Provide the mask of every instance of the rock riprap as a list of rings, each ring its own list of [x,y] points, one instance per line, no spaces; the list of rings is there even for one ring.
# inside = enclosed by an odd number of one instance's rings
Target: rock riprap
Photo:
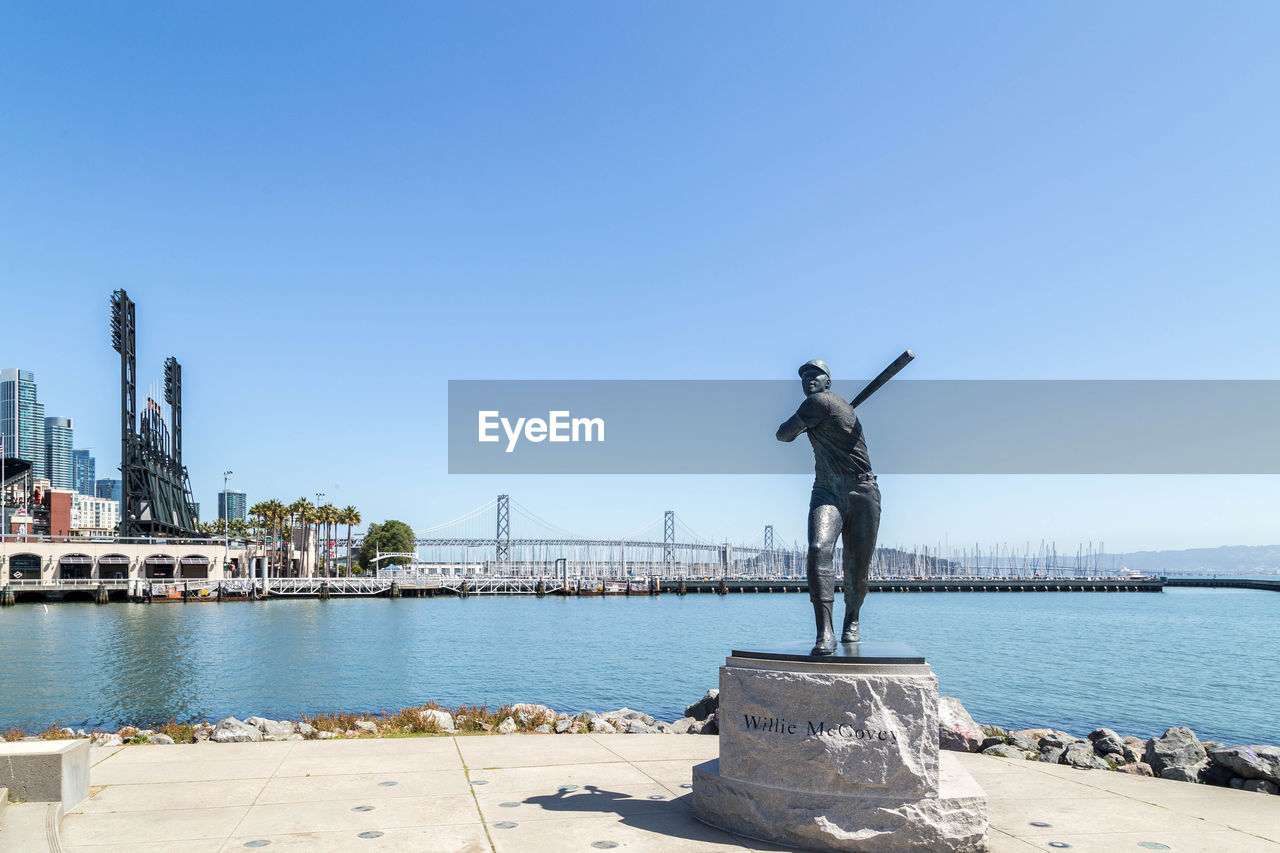
[[[712,689],[686,708],[686,716],[672,722],[661,721],[644,712],[626,708],[600,713],[590,710],[571,715],[540,704],[522,703],[505,708],[503,716],[476,722],[473,708],[459,709],[458,715],[433,705],[405,709],[392,716],[397,722],[373,718],[314,719],[321,727],[306,721],[275,720],[260,716],[226,717],[215,723],[171,724],[149,728],[128,726],[109,732],[52,726],[36,734],[12,733],[11,739],[29,740],[89,738],[92,746],[186,743],[232,743],[368,737],[412,733],[438,734],[485,733],[577,734],[586,732],[632,734],[719,734],[725,722],[720,717],[720,690]],[[996,757],[1032,760],[1226,787],[1267,794],[1280,792],[1280,747],[1269,745],[1227,745],[1198,739],[1189,727],[1170,727],[1161,737],[1145,739],[1120,735],[1108,728],[1095,728],[1085,738],[1043,727],[1009,731],[976,723],[958,699],[939,696],[936,726],[939,746],[945,750],[979,752]],[[502,725],[509,715],[516,728]]]
[[[1213,762],[1231,771],[1245,780],[1263,780],[1273,785],[1280,785],[1280,748],[1272,746],[1254,745],[1213,748],[1207,753]]]
[[[210,738],[215,743],[237,743],[263,740],[263,732],[256,726],[252,725],[246,721],[241,721],[233,717],[227,717],[217,723]]]
[[[1161,777],[1172,776],[1174,770],[1180,776],[1190,768],[1200,765],[1207,757],[1206,751],[1190,728],[1179,726],[1168,729],[1162,737],[1147,741],[1144,759]]]
[[[939,740],[945,750],[974,751],[1005,758],[1023,758],[1085,769],[1112,770],[1130,774],[1272,794],[1280,790],[1280,748],[1261,745],[1230,746],[1198,740],[1193,731],[1186,727],[1171,727],[1161,737],[1144,740],[1120,735],[1108,728],[1097,728],[1084,738],[1051,729],[1030,729],[1008,732],[989,726],[979,728],[985,735],[974,748],[975,738],[964,720],[971,719],[957,700],[941,697],[939,706],[950,709],[939,719]]]
[[[986,736],[983,730],[972,718],[959,700],[949,697],[939,697],[938,704],[939,736],[941,749],[971,752],[980,751],[982,743]]]

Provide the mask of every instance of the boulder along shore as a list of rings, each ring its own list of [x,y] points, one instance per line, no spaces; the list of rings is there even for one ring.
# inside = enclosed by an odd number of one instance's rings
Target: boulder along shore
[[[183,723],[173,721],[148,727],[125,726],[113,732],[52,726],[33,734],[14,728],[2,733],[5,741],[20,741],[89,738],[93,747],[118,746],[128,744],[223,743],[427,735],[490,734],[719,734],[719,691],[713,689],[687,707],[683,718],[668,723],[627,707],[599,713],[588,710],[571,715],[540,704],[522,703],[489,708],[486,704],[445,708],[433,702],[378,715],[335,713],[304,715],[299,721],[227,717],[217,722]],[[1189,727],[1171,727],[1159,738],[1139,739],[1099,727],[1084,737],[1046,728],[1011,730],[976,723],[957,698],[939,697],[939,744],[942,749],[1067,765],[1081,769],[1120,772],[1280,796],[1280,747],[1269,745],[1230,745],[1198,739]]]
[[[1274,795],[1280,794],[1280,747],[1265,745],[1227,745],[1211,741],[1200,741],[1189,727],[1178,726],[1167,729],[1161,737],[1144,739],[1120,735],[1108,728],[1097,728],[1084,737],[1046,728],[1033,728],[1011,731],[976,723],[957,699],[939,697],[939,745],[944,749],[1073,766],[1081,769],[1110,771],[1233,788]]]

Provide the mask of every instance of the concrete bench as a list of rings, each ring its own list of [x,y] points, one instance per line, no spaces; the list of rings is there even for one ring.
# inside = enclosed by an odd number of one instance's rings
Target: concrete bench
[[[88,739],[71,740],[0,743],[0,788],[9,788],[9,797],[16,801],[61,803],[63,810],[69,812],[89,797],[90,748]]]

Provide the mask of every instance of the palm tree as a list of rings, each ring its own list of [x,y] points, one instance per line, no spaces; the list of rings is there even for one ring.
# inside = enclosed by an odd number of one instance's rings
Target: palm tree
[[[249,508],[249,513],[254,522],[257,538],[262,539],[264,546],[264,562],[267,558],[269,551],[266,546],[267,533],[270,526],[273,512],[272,505],[275,501],[262,501]],[[252,573],[252,558],[250,558],[250,573]]]
[[[278,554],[280,541],[279,528],[286,513],[286,506],[276,499],[271,499],[263,503],[266,518],[272,526],[272,551],[275,552],[277,575],[279,570],[278,563]],[[270,567],[267,572],[270,573]]]
[[[338,523],[345,523],[347,526],[347,533],[346,564],[348,577],[352,572],[353,567],[352,560],[352,526],[360,524],[362,520],[359,511],[353,506],[349,505],[339,511]]]
[[[253,529],[256,536],[260,538],[263,536],[267,515],[267,506],[266,502],[259,502],[249,508],[248,513],[253,525]]]
[[[315,538],[316,542],[315,552],[317,557],[317,574],[322,573],[327,576],[328,572],[328,565],[325,559],[323,543],[325,519],[326,512],[324,505],[318,505],[310,514],[310,519],[316,526]]]
[[[335,575],[341,574],[336,562],[336,549],[333,542],[337,526],[340,523],[342,515],[341,510],[332,504],[326,506],[328,517],[327,521],[328,525],[328,543],[326,551],[327,555],[327,561],[333,564]]]
[[[304,497],[300,497],[288,506],[288,510],[302,528],[302,563],[300,575],[304,577],[308,576],[308,537],[310,525],[314,511],[314,505]]]
[[[311,519],[316,525],[316,554],[319,558],[319,564],[315,569],[324,571],[325,576],[329,576],[329,561],[325,559],[324,544],[325,534],[328,533],[329,523],[329,503],[321,503],[311,515]]]

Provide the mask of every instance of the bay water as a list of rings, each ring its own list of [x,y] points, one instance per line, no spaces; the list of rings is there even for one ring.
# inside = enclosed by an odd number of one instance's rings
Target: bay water
[[[658,597],[570,598],[503,597],[299,600],[174,604],[24,604],[0,610],[0,728],[97,727],[257,715],[275,718],[338,710],[373,713],[434,700],[442,704],[536,702],[564,711],[638,709],[670,721],[717,683],[717,670],[731,650],[812,639],[812,610],[804,594],[662,595]],[[1082,735],[1099,726],[1147,738],[1175,725],[1188,725],[1202,738],[1231,743],[1280,743],[1280,592],[1175,587],[1160,593],[872,593],[862,609],[863,639],[903,642],[922,653],[938,675],[941,694],[958,697],[978,721],[1014,728],[1047,726]]]

